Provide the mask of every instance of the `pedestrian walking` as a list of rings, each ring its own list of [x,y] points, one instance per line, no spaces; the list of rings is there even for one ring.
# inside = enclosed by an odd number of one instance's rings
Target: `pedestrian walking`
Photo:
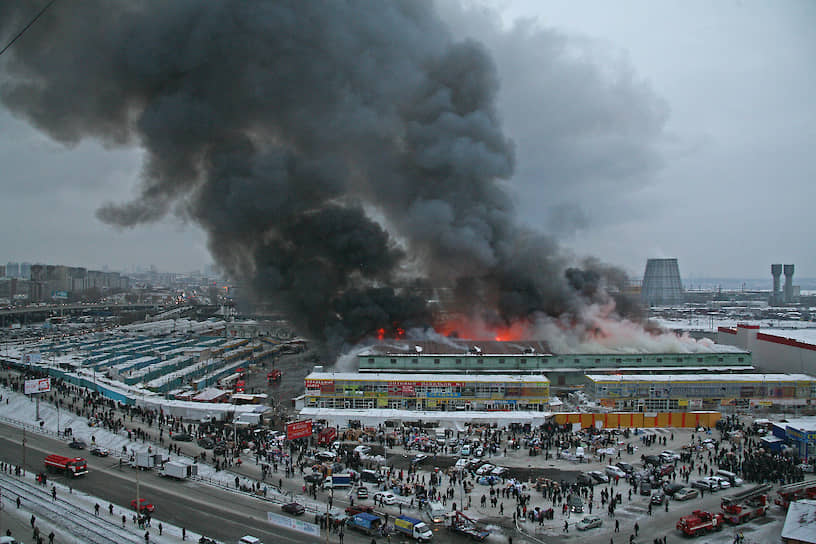
[[[186,528],[183,527],[182,530],[182,540],[186,540]]]
[[[121,520],[122,518],[122,527],[125,528],[126,522],[126,517],[123,513]]]
[[[568,532],[568,521],[565,520],[564,523],[563,531],[566,532]]]
[[[158,525],[159,535],[161,536],[163,531],[163,527],[161,521]]]
[[[52,497],[52,502],[55,502],[56,498],[56,494],[57,494],[55,486],[52,485],[51,493]]]
[[[32,514],[31,518],[30,519],[30,524],[32,528],[33,529],[35,525],[36,519],[36,517]]]
[[[619,529],[619,520],[616,519],[615,522],[615,527],[614,532],[620,532]]]

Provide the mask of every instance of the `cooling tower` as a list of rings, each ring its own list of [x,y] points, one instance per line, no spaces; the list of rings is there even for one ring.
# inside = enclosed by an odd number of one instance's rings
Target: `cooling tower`
[[[646,265],[641,292],[641,299],[645,305],[669,305],[684,302],[684,294],[680,276],[678,262],[676,258],[671,259],[649,259]]]
[[[793,302],[793,282],[794,270],[795,268],[793,264],[787,264],[782,268],[785,276],[784,293],[784,302],[789,303]]]

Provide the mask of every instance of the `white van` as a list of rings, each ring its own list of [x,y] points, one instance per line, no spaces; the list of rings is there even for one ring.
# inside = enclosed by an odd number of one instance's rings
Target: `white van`
[[[742,486],[744,482],[742,478],[738,477],[737,475],[732,472],[724,470],[718,470],[714,475],[719,476],[728,480],[732,487]]]
[[[244,535],[238,542],[238,544],[263,544],[260,539],[250,535]]]
[[[445,520],[447,512],[445,508],[440,501],[427,501],[424,506],[424,510],[426,514],[430,519],[434,523],[443,523]]]

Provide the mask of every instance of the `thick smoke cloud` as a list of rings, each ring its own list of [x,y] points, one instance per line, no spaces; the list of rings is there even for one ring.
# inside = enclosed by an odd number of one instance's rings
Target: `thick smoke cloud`
[[[410,285],[454,286],[456,310],[502,324],[540,314],[580,316],[584,304],[608,302],[607,286],[618,274],[603,266],[567,270],[571,261],[551,238],[519,227],[506,184],[515,170],[515,145],[504,133],[496,107],[500,78],[490,54],[480,42],[455,38],[430,4],[422,2],[302,2],[180,1],[160,5],[135,1],[114,3],[98,1],[54,5],[6,56],[1,94],[4,105],[66,145],[92,136],[112,145],[139,145],[147,152],[139,194],[131,203],[105,205],[97,214],[106,223],[129,228],[176,212],[195,221],[208,232],[210,251],[223,268],[263,298],[278,303],[302,331],[337,347],[378,330],[432,325],[434,319],[419,292]],[[554,135],[552,149],[572,165],[581,157],[559,133],[575,134],[587,129],[554,110],[553,119],[529,120],[547,124]],[[549,92],[574,110],[590,108],[586,116],[600,115],[594,100],[605,91],[568,96],[558,88],[562,70],[555,69]],[[26,2],[0,5],[0,31],[7,36],[31,15]],[[565,186],[586,181],[555,159],[541,172]],[[604,121],[596,145],[626,139]],[[640,167],[622,155],[609,179],[613,183],[621,169]],[[608,165],[591,160],[583,167],[597,178]],[[554,56],[542,69],[561,68],[568,62]],[[616,145],[606,152],[628,154],[627,146]],[[541,199],[542,210],[559,204]]]

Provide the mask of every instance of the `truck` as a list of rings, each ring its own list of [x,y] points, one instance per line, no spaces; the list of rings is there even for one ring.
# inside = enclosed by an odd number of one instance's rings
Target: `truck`
[[[687,536],[698,536],[713,531],[722,529],[724,520],[722,514],[709,512],[700,510],[696,510],[691,514],[680,518],[676,526],[677,529]]]
[[[383,525],[383,520],[381,517],[371,513],[363,512],[354,515],[347,519],[347,525],[348,527],[364,533],[371,536],[374,536],[380,533],[380,530]]]
[[[189,464],[176,461],[165,463],[159,475],[166,477],[183,480],[197,475],[198,466],[195,464]]]
[[[774,502],[786,510],[791,502],[800,499],[816,499],[816,479],[812,479],[796,483],[782,486],[777,490],[778,495]]]
[[[473,540],[478,541],[484,541],[491,533],[476,522],[459,511],[456,511],[450,519],[449,529],[454,532],[467,536]]]
[[[73,477],[77,477],[88,473],[87,463],[85,459],[80,457],[75,457],[71,458],[55,454],[50,454],[44,458],[45,469],[50,472],[59,472]]]
[[[323,483],[323,487],[328,489],[348,487],[352,487],[352,479],[351,474],[347,473],[343,473],[341,474],[333,474],[326,477]]]
[[[272,383],[280,381],[282,377],[282,373],[281,370],[277,369],[273,369],[273,370],[267,373],[267,380],[268,384],[272,384]]]
[[[131,463],[132,467],[142,470],[151,470],[157,466],[161,466],[164,461],[162,458],[161,454],[155,454],[147,452],[136,452],[134,459]]]
[[[319,446],[327,446],[332,444],[337,438],[337,429],[334,427],[324,427],[318,434],[317,442]]]
[[[724,519],[733,524],[738,524],[743,523],[751,519],[765,515],[770,504],[768,493],[772,488],[772,484],[761,484],[753,487],[744,491],[723,497],[721,503]]]
[[[428,542],[432,539],[433,534],[429,527],[422,521],[418,519],[402,515],[395,518],[394,523],[395,529],[400,532],[407,535],[416,540],[422,542]]]

